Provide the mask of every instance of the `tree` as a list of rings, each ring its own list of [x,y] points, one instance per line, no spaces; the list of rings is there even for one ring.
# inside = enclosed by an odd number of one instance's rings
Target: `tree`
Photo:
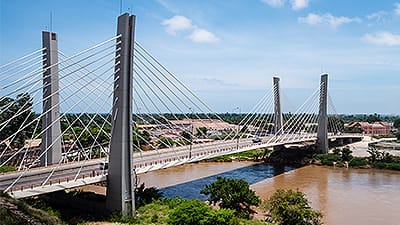
[[[317,225],[322,224],[322,213],[314,210],[310,207],[307,199],[303,193],[299,191],[287,190],[278,189],[270,198],[266,203],[265,208],[270,211],[270,216],[269,220],[280,225]]]
[[[397,133],[395,134],[397,138],[398,141],[400,141],[400,131],[397,131],[399,132],[395,132]]]
[[[222,208],[235,210],[236,215],[242,218],[249,218],[250,214],[256,213],[251,208],[251,206],[258,206],[260,202],[259,196],[256,196],[255,192],[249,188],[248,182],[242,179],[233,179],[221,177],[217,177],[217,181],[213,183],[208,185],[200,192],[201,194],[210,195],[208,201],[209,199],[210,204],[218,204]]]
[[[192,140],[192,136],[189,132],[185,131],[182,131],[180,135],[181,135],[182,138],[186,141],[191,141]]]
[[[196,129],[197,136],[200,137],[206,137],[208,129],[207,127],[200,127]]]
[[[24,144],[26,139],[31,138],[34,130],[35,123],[27,125],[36,118],[32,108],[32,99],[28,93],[23,93],[18,95],[15,99],[8,97],[2,98],[0,101],[0,123],[2,128],[0,131],[0,140],[4,140],[15,134],[15,135],[11,144],[12,147],[21,148]]]
[[[366,119],[367,122],[372,123],[380,121],[382,121],[382,120],[379,114],[374,113],[373,115],[369,115]]]
[[[234,217],[234,211],[225,209],[215,210],[211,209],[209,206],[197,199],[192,200],[185,200],[177,206],[170,212],[168,220],[168,224],[175,225],[185,225],[189,224],[192,225],[227,225],[232,224],[232,220]]]
[[[175,142],[172,138],[166,137],[161,137],[158,141],[158,148],[160,149],[164,148],[168,148],[172,146],[174,146]]]
[[[143,182],[140,186],[135,188],[135,203],[137,207],[141,207],[142,206],[150,203],[154,201],[154,200],[158,200],[162,198],[163,194],[161,191],[154,187],[146,188],[144,183]]]
[[[394,119],[394,123],[393,126],[398,129],[400,128],[400,117],[395,120]]]

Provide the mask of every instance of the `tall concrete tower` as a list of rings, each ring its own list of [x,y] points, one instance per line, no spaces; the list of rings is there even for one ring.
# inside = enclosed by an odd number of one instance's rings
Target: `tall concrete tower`
[[[275,133],[277,134],[281,131],[283,124],[283,120],[281,108],[280,93],[280,88],[279,84],[280,78],[278,77],[273,77],[273,81],[274,99],[274,125]]]
[[[320,89],[319,110],[318,122],[317,139],[317,147],[320,152],[324,153],[328,153],[328,127],[327,106],[327,96],[328,78],[328,74],[324,74],[322,75],[321,76]]]
[[[133,83],[133,64],[134,44],[135,16],[126,13],[118,17],[117,36],[122,35],[117,40],[119,43],[116,47],[115,77],[113,101],[112,119],[112,129],[110,145],[109,162],[109,167],[108,171],[106,205],[109,210],[122,212],[123,215],[134,215],[135,210],[134,197],[133,165],[132,130],[132,105]]]
[[[43,64],[43,100],[42,135],[41,152],[43,155],[40,162],[41,166],[45,166],[58,163],[61,158],[61,131],[60,124],[59,93],[58,55],[57,34],[52,32],[42,31],[42,44],[44,49]]]

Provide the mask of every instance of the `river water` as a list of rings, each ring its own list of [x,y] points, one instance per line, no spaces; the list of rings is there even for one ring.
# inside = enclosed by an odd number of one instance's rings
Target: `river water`
[[[217,175],[232,178],[241,178],[246,180],[251,184],[251,188],[263,199],[268,199],[277,188],[290,189],[297,189],[305,193],[313,208],[323,211],[325,224],[331,225],[335,224],[344,225],[400,225],[400,172],[396,171],[361,169],[351,169],[309,166],[298,168],[287,166],[276,166],[246,162],[234,162],[230,163],[203,163],[189,164],[139,175],[140,182],[145,182],[147,187],[154,186],[160,187],[166,197],[173,197],[178,196],[186,198],[198,198],[204,201],[207,197],[199,193],[204,186],[216,180]]]

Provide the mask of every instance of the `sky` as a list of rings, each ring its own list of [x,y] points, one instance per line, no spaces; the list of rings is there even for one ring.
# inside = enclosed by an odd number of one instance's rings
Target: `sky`
[[[181,80],[185,83],[216,112],[249,111],[272,86],[272,76],[279,76],[281,80],[282,102],[285,111],[296,110],[318,87],[321,73],[329,73],[329,93],[335,105],[337,114],[350,114],[376,113],[383,114],[400,114],[400,0],[225,0],[57,0],[0,0],[0,66],[33,51],[41,48],[41,30],[51,30],[58,33],[59,41],[59,49],[71,55],[114,36],[116,32],[116,18],[122,12],[128,12],[136,15],[136,39]]]

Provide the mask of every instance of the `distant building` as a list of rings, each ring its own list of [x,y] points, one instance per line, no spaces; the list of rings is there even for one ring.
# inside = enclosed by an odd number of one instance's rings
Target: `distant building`
[[[393,125],[392,123],[384,122],[379,121],[379,122],[370,123],[368,122],[353,122],[349,124],[345,125],[345,128],[351,129],[352,128],[358,128],[363,131],[362,132],[362,133],[368,135],[384,135],[391,134],[392,127]]]

